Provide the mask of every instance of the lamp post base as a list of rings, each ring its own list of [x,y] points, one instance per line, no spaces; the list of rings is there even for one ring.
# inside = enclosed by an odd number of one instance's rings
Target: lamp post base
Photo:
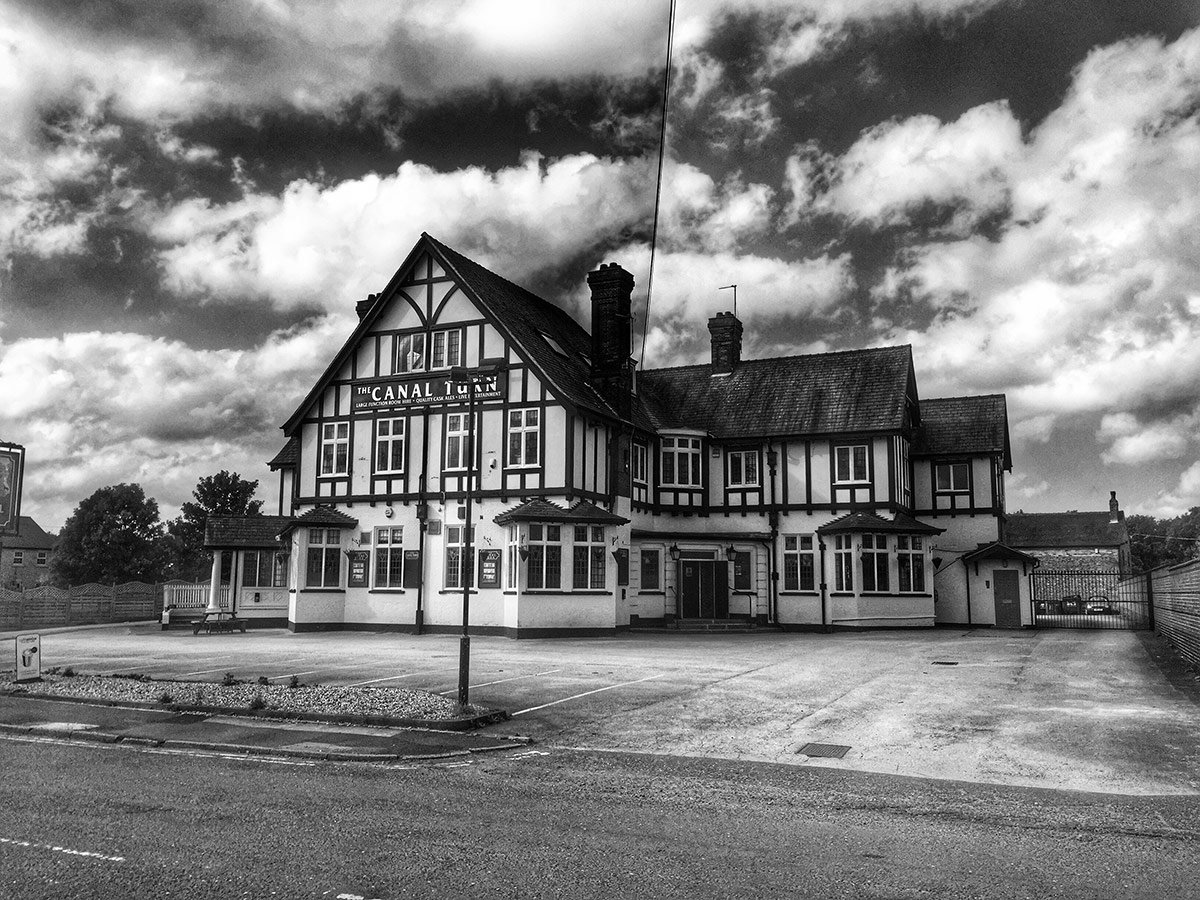
[[[460,708],[465,708],[469,702],[469,688],[470,636],[463,635],[460,639],[459,677],[458,692],[458,704]]]

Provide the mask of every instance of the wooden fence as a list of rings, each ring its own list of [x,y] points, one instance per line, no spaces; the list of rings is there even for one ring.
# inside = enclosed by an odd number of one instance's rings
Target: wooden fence
[[[25,630],[67,626],[158,619],[163,603],[163,585],[130,582],[118,585],[87,584],[68,588],[42,586],[21,590],[0,589],[0,631]]]
[[[1200,559],[1174,566],[1157,568],[1151,572],[1151,588],[1154,611],[1155,628],[1192,667],[1200,669]]]

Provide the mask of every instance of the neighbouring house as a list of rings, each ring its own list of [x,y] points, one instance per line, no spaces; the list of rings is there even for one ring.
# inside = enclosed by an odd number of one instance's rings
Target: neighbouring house
[[[0,587],[18,590],[26,589],[50,583],[50,562],[53,555],[56,537],[44,531],[30,516],[19,516],[19,535],[0,538]]]
[[[1061,572],[1131,574],[1131,544],[1124,513],[1121,509],[1115,491],[1110,491],[1109,510],[1093,512],[1012,513],[1007,516],[1005,528],[1006,543],[1038,559],[1042,570]]]
[[[207,546],[217,552],[214,581],[225,553],[233,554],[239,616],[305,629],[459,630],[466,591],[472,632],[517,636],[610,634],[626,627],[694,619],[767,623],[793,629],[933,626],[938,621],[1001,622],[1010,585],[985,577],[966,603],[966,567],[953,574],[947,561],[985,548],[981,571],[1022,561],[1023,555],[1001,545],[1005,478],[1012,465],[1003,396],[921,400],[910,346],[892,346],[768,359],[742,359],[742,322],[729,312],[710,318],[711,360],[702,365],[640,370],[631,356],[633,277],[616,263],[589,273],[591,332],[563,311],[424,234],[382,292],[357,303],[358,325],[283,426],[286,443],[269,465],[279,474],[278,517],[250,528],[211,519]],[[948,599],[935,601],[935,559],[946,572]]]

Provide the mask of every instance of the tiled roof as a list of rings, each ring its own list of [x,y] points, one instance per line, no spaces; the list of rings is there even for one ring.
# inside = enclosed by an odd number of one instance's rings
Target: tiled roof
[[[1023,548],[1085,548],[1116,547],[1128,541],[1128,531],[1123,518],[1116,524],[1110,524],[1110,512],[1027,513],[1012,513],[1008,515],[1005,527],[1005,542],[1012,547]]]
[[[892,521],[868,512],[859,511],[845,515],[817,529],[820,534],[831,534],[853,532],[874,532],[912,534],[941,534],[944,530],[924,523],[903,513],[898,513]]]
[[[1000,542],[993,542],[982,544],[975,550],[969,552],[960,557],[965,562],[977,561],[984,559],[1015,559],[1035,564],[1039,563],[1037,558],[1029,555]]]
[[[53,549],[56,538],[46,532],[30,516],[19,516],[18,528],[19,536],[6,536],[0,539],[0,544],[5,550],[16,549],[49,550]]]
[[[580,500],[568,509],[540,498],[524,502],[516,507],[498,514],[494,519],[497,524],[504,525],[519,521],[542,521],[578,524],[613,525],[627,524],[629,520],[599,507],[587,501]]]
[[[714,377],[708,364],[644,371],[638,376],[639,389],[654,423],[658,429],[689,428],[702,430],[721,438],[775,435],[829,434],[902,429],[912,366],[910,346],[889,347],[768,359],[741,361],[732,374]]]
[[[293,521],[294,525],[302,527],[317,526],[326,526],[348,528],[357,526],[358,520],[340,511],[324,505],[319,505],[304,513]]]
[[[1005,396],[1001,394],[985,395],[921,400],[919,405],[921,425],[913,445],[913,455],[939,456],[1001,453],[1007,470],[1012,469]]]
[[[206,519],[204,546],[208,548],[221,549],[253,548],[276,549],[284,545],[277,538],[293,521],[290,517],[272,516],[244,517],[210,516]]]
[[[285,468],[295,468],[299,458],[299,441],[297,437],[291,437],[268,464],[271,471],[274,471]]]

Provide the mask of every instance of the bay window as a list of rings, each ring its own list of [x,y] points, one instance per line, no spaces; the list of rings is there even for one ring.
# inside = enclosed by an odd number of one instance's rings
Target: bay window
[[[529,527],[527,587],[531,589],[562,589],[562,543],[561,526],[552,524],[531,523]]]
[[[306,586],[311,587],[336,588],[341,586],[341,533],[339,529],[309,528],[308,533],[308,542],[306,573]]]
[[[925,556],[922,536],[897,536],[898,588],[901,592],[925,592]]]
[[[574,533],[572,573],[573,577],[572,587],[576,590],[587,589],[601,589],[605,588],[606,565],[604,528],[596,526],[574,526]]]
[[[889,590],[888,542],[885,534],[863,534],[862,539],[862,590],[882,592]]]

